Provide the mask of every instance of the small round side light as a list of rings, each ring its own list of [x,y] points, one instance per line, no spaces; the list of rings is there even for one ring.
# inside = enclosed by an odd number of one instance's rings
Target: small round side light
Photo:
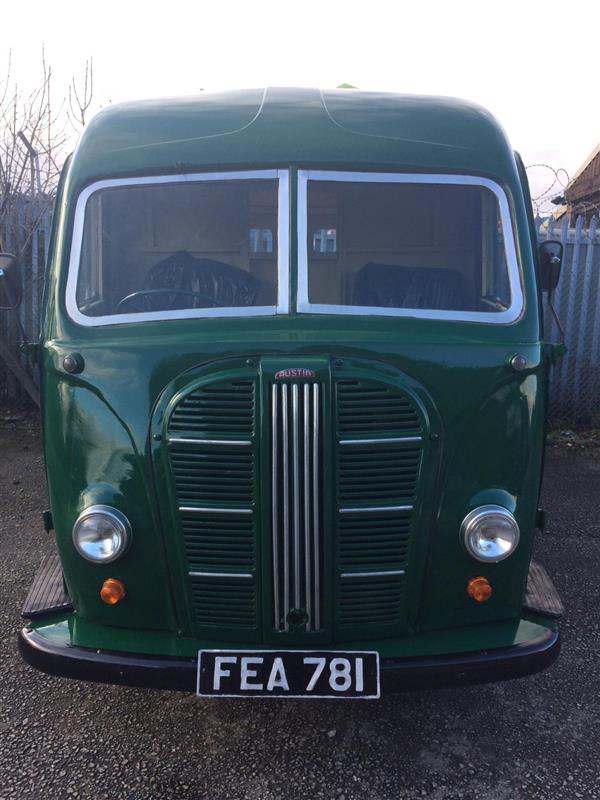
[[[115,605],[124,599],[127,593],[123,582],[117,579],[111,578],[107,578],[104,582],[100,591],[100,596],[103,602],[109,605]]]
[[[492,587],[488,580],[482,576],[477,576],[469,581],[467,585],[467,592],[470,597],[477,602],[482,603],[488,601],[491,597],[493,592]]]
[[[527,367],[527,358],[521,354],[514,354],[510,359],[510,365],[514,371],[519,372],[524,371]]]
[[[65,371],[71,374],[77,374],[83,371],[84,367],[84,358],[78,353],[72,353],[65,356],[63,360],[63,367]]]

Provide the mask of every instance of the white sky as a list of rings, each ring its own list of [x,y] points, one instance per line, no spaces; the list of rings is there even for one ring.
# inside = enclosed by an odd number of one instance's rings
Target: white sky
[[[12,49],[13,73],[25,90],[37,84],[42,44],[55,76],[55,95],[64,95],[71,76],[81,74],[87,57],[94,57],[94,107],[135,98],[193,93],[199,90],[271,85],[288,85],[333,87],[345,81],[364,89],[458,96],[482,104],[498,117],[527,164],[545,162],[572,175],[600,140],[599,58],[600,2],[595,0],[533,2],[529,0],[439,0],[364,0],[360,2],[332,0],[217,2],[169,0],[80,2],[31,0],[27,3],[3,2],[0,56],[4,61]],[[550,172],[529,173],[536,193],[553,181]]]

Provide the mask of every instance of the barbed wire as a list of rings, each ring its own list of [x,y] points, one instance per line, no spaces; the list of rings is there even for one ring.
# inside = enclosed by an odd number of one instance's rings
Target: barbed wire
[[[526,167],[526,171],[537,168],[547,169],[551,174],[552,181],[544,191],[537,195],[532,197],[532,202],[537,216],[548,216],[556,213],[561,204],[556,204],[556,199],[563,195],[570,182],[569,173],[563,168],[557,168],[545,163],[534,163]],[[595,201],[583,200],[568,204],[565,199],[563,205],[568,205],[570,212],[574,217],[600,213],[600,199]]]
[[[552,213],[556,209],[556,205],[551,202],[559,195],[562,194],[568,185],[570,180],[568,172],[563,168],[557,169],[550,165],[545,163],[535,163],[527,166],[526,171],[534,169],[547,169],[551,174],[552,180],[544,191],[531,198],[537,215]]]

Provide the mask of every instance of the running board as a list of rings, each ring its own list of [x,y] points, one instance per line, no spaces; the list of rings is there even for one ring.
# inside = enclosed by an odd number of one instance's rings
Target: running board
[[[49,614],[72,610],[71,601],[64,588],[62,568],[57,554],[52,554],[44,557],[34,579],[24,604],[21,614],[22,618],[33,618]]]
[[[564,614],[564,607],[558,593],[546,571],[538,562],[532,560],[530,565],[523,607],[529,611],[541,614],[548,617],[559,618]]]

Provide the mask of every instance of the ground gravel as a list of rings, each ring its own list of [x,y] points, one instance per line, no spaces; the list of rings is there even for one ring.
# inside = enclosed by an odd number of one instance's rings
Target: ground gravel
[[[20,608],[41,557],[51,549],[51,537],[43,532],[40,513],[46,506],[43,466],[36,424],[24,421],[0,423],[0,664],[0,800],[86,798],[114,800],[124,798],[311,800],[396,800],[402,798],[513,800],[600,798],[600,694],[599,690],[600,604],[600,461],[578,453],[554,451],[547,466],[544,501],[552,513],[551,530],[536,543],[537,556],[554,578],[567,607],[562,654],[557,664],[540,675],[495,685],[391,695],[378,703],[329,703],[322,701],[200,701],[189,695],[95,685],[44,676],[21,662],[15,644]]]

